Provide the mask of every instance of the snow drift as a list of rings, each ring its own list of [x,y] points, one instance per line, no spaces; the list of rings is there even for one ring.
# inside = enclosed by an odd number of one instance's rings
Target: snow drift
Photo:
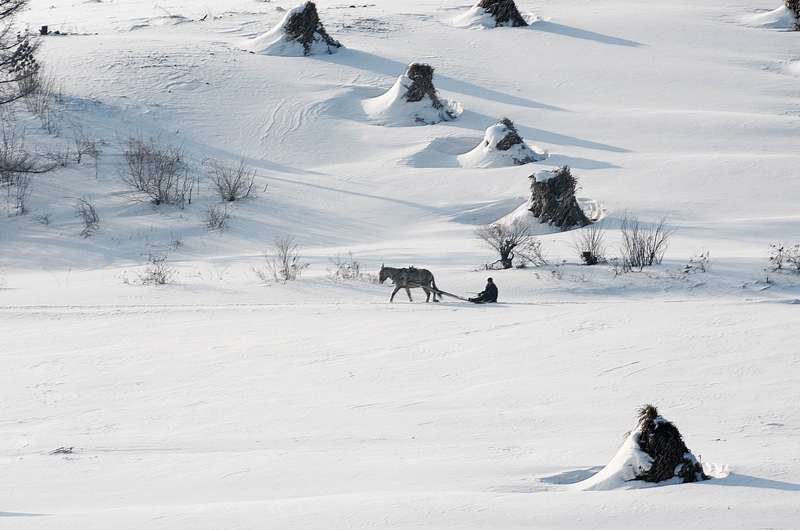
[[[362,108],[372,120],[385,125],[404,125],[410,123],[434,124],[444,121],[451,121],[457,118],[462,112],[462,108],[458,103],[444,98],[440,98],[433,84],[433,67],[427,64],[417,63],[411,63],[405,74],[400,76],[390,90],[378,97],[362,101]]]
[[[541,161],[547,158],[547,152],[535,146],[532,148],[525,144],[522,138],[511,120],[503,117],[495,124],[486,129],[483,141],[472,150],[457,157],[458,161],[463,167],[476,168],[491,168],[518,165]]]
[[[309,1],[304,4],[289,10],[278,24],[268,32],[260,36],[241,43],[238,47],[243,50],[265,55],[288,56],[304,56],[336,53],[342,45],[329,36],[320,20],[315,4]]]
[[[776,9],[770,11],[747,17],[744,22],[747,26],[784,30],[793,30],[797,21],[797,17],[793,11],[788,6],[784,5]]]

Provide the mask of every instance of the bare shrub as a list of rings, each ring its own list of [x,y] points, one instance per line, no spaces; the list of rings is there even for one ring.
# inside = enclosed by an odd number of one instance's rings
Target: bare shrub
[[[701,252],[703,253],[692,255],[682,270],[682,275],[688,275],[694,273],[706,273],[711,269],[710,252],[708,251]]]
[[[143,285],[165,285],[173,282],[176,272],[174,268],[166,264],[167,255],[153,255],[148,260],[148,264],[143,274],[140,274],[139,277]]]
[[[796,17],[800,17],[800,0],[784,0],[784,2],[786,6],[787,7],[793,11]]]
[[[500,259],[486,266],[491,269],[496,268],[509,269],[513,267],[513,261],[516,257],[524,263],[530,263],[537,267],[547,263],[542,254],[540,242],[535,236],[532,228],[524,219],[516,218],[509,222],[497,222],[477,227],[474,231],[475,236],[481,240],[487,246],[500,254]]]
[[[623,272],[635,269],[641,270],[646,266],[651,266],[655,264],[660,264],[667,249],[669,239],[675,230],[666,226],[666,215],[654,224],[645,224],[639,221],[635,214],[626,212],[623,216],[620,227],[622,238],[622,263]]]
[[[72,126],[73,136],[73,141],[75,148],[76,163],[80,164],[82,160],[83,156],[88,156],[96,160],[99,155],[99,150],[97,147],[97,140],[92,136],[83,131],[83,125],[74,122]]]
[[[212,186],[223,201],[231,202],[256,196],[255,178],[256,172],[248,168],[243,160],[236,166],[232,166],[221,164],[214,162],[211,176]]]
[[[587,226],[573,233],[572,240],[572,247],[577,253],[585,265],[594,265],[605,261],[605,245],[604,241],[606,230],[601,223],[595,223]]]
[[[85,238],[89,236],[99,228],[100,220],[97,212],[92,201],[84,197],[76,199],[75,213],[82,221],[84,225],[81,235]]]
[[[54,74],[39,69],[25,81],[29,84],[24,89],[25,102],[29,111],[42,119],[48,112],[53,110],[53,106],[63,101],[63,82],[58,79]]]
[[[783,244],[772,244],[769,259],[769,265],[766,270],[770,272],[791,272],[796,274],[800,274],[800,244],[796,244],[792,246],[788,246]]]
[[[33,190],[33,178],[31,174],[23,173],[17,173],[12,176],[10,185],[8,187],[9,195],[18,215],[26,214],[28,210],[27,205]]]
[[[274,245],[264,253],[266,260],[266,269],[253,269],[259,278],[266,283],[276,282],[279,281],[284,283],[298,279],[309,264],[301,262],[293,236],[286,235],[276,237]]]
[[[25,148],[24,134],[18,136],[16,130],[11,126],[4,122],[1,125],[2,138],[0,138],[0,184],[4,184],[8,185],[13,184],[14,176],[21,173],[34,173],[43,172],[43,168],[39,167],[33,154]]]
[[[33,215],[33,219],[39,223],[45,226],[49,226],[51,222],[52,218],[52,214],[49,212],[38,212]]]
[[[226,206],[221,207],[216,205],[211,205],[206,208],[205,223],[207,228],[221,231],[227,228],[227,223],[231,216],[231,214]]]
[[[195,178],[189,175],[189,167],[182,147],[160,145],[153,139],[146,141],[130,137],[123,148],[124,164],[120,169],[122,180],[132,188],[149,196],[154,205],[167,204],[176,205],[183,208],[186,199],[191,205],[191,192],[196,182]]]
[[[327,269],[329,279],[338,283],[351,280],[359,280],[364,276],[361,270],[361,264],[353,256],[352,252],[348,252],[348,258],[344,260],[338,255],[330,260],[333,264],[335,268],[331,269]]]

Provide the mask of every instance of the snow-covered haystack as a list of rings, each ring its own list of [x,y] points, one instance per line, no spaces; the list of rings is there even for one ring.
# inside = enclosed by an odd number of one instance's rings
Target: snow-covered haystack
[[[794,30],[798,29],[798,12],[794,9],[799,6],[797,0],[787,0],[784,5],[776,9],[756,15],[750,16],[744,21],[747,26],[784,30]]]
[[[586,490],[605,490],[628,486],[629,481],[685,483],[709,479],[698,459],[690,452],[678,430],[673,424],[662,417],[654,406],[646,405],[640,409],[638,425],[628,435],[624,443],[612,460],[596,475],[574,485],[575,489]],[[726,470],[718,476],[726,476]]]
[[[457,157],[460,164],[465,167],[481,168],[502,167],[514,165],[520,165],[543,160],[548,156],[546,151],[542,150],[535,146],[532,148],[526,145],[512,121],[504,116],[495,124],[486,129],[484,139],[480,144],[470,151]]]
[[[433,83],[434,68],[427,64],[417,63],[411,63],[405,73],[399,77],[391,89],[384,94],[378,97],[362,101],[362,106],[367,114],[373,120],[388,125],[402,125],[412,122],[431,124],[454,120],[461,114],[462,110],[458,103],[439,97]]]
[[[489,28],[504,26],[516,27],[527,26],[528,22],[523,17],[518,10],[514,0],[479,0],[469,11],[455,19],[452,24],[458,27],[475,27],[477,26]]]
[[[309,1],[304,4],[289,10],[278,25],[265,34],[240,44],[239,48],[250,52],[268,55],[291,56],[306,56],[318,54],[333,54],[343,45],[329,36],[320,20],[315,4]]]
[[[572,175],[569,167],[565,165],[557,169],[539,171],[529,177],[531,181],[531,198],[528,210],[543,223],[549,223],[564,231],[576,226],[582,227],[591,223],[579,204],[575,195],[577,187],[577,179]]]

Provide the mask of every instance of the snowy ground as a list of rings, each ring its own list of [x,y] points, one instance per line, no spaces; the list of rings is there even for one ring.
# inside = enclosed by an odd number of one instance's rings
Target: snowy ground
[[[317,1],[324,27],[346,47],[334,55],[279,57],[243,52],[237,46],[270,30],[295,3],[236,0],[144,2],[140,0],[57,3],[33,0],[19,22],[61,33],[43,38],[40,58],[64,84],[58,134],[48,134],[21,103],[14,114],[29,146],[64,150],[79,127],[99,141],[101,155],[38,177],[25,216],[6,201],[0,221],[0,477],[0,525],[16,528],[288,528],[460,528],[790,528],[800,518],[800,398],[797,318],[800,276],[765,272],[772,243],[799,243],[800,41],[779,3],[545,1],[516,3],[532,24],[529,28],[465,29],[453,23],[472,7],[435,0],[357,4]],[[550,266],[486,273],[482,265],[497,259],[472,236],[476,226],[523,212],[531,173],[566,164],[578,178],[584,205],[604,217],[611,254],[618,253],[619,221],[627,209],[648,223],[666,214],[675,232],[662,265],[616,277],[608,264],[585,268],[573,252],[571,234],[537,227]],[[227,231],[204,227],[205,207],[217,203],[206,177],[195,200],[183,210],[140,202],[120,180],[121,143],[132,135],[183,147],[201,176],[214,160],[247,164],[257,171],[258,198],[236,204]],[[699,484],[642,487],[638,482],[606,491],[576,491],[574,487],[610,462],[646,402],[679,427],[689,447],[702,461],[728,465],[731,475]],[[433,125],[376,124],[362,103],[386,93],[414,60],[432,64],[439,93],[464,110],[457,120]],[[381,265],[429,267],[441,289],[463,295],[481,289],[490,274],[501,289],[498,306],[476,306],[452,300],[428,305],[417,289],[411,304],[402,292],[389,304],[390,287],[365,280],[333,283],[327,269],[350,252],[372,276]],[[464,168],[458,161],[502,115],[512,120],[526,142],[550,153],[541,163],[492,169]],[[263,252],[282,234],[292,234],[308,268],[296,283],[264,285],[253,270],[264,267]],[[151,255],[165,255],[176,282],[160,287],[137,285]],[[83,239],[74,198],[93,199],[101,219],[99,231]],[[711,256],[708,272],[681,272],[704,252]]]

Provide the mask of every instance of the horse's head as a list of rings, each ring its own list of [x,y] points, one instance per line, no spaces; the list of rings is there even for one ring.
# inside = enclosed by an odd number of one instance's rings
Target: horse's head
[[[383,264],[382,263],[379,273],[379,283],[384,283],[389,277],[389,273],[387,269],[385,268]]]

